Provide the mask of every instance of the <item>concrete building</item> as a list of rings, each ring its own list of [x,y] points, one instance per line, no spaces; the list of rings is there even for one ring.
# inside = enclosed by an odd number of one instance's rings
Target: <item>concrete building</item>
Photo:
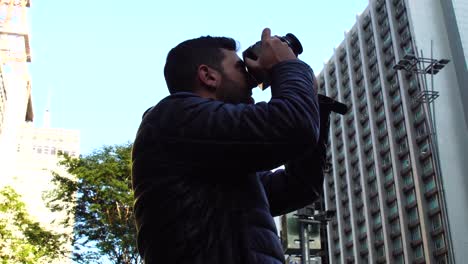
[[[44,120],[46,120],[44,127],[35,128],[32,123],[24,123],[17,135],[16,160],[13,175],[6,183],[14,188],[17,193],[21,195],[21,199],[25,203],[28,213],[46,229],[61,233],[67,233],[72,234],[73,227],[65,228],[59,223],[65,219],[65,215],[60,212],[51,212],[46,206],[43,198],[45,193],[51,190],[55,187],[52,183],[52,172],[56,172],[63,176],[67,174],[63,167],[58,165],[59,160],[58,153],[61,152],[66,153],[74,157],[78,157],[80,151],[79,142],[79,131],[75,130],[55,128],[50,128],[47,121],[49,114],[47,110]],[[63,259],[58,259],[53,263],[71,263],[71,259],[67,257]],[[64,247],[71,251],[71,244],[68,244]]]
[[[324,185],[326,209],[337,210],[336,219],[327,226],[330,263],[465,263],[468,258],[468,196],[468,157],[468,83],[467,78],[468,30],[468,2],[460,0],[446,1],[424,0],[371,0],[368,7],[358,16],[356,23],[345,35],[345,39],[337,48],[318,76],[319,92],[346,103],[350,106],[350,112],[343,116],[331,115],[330,149],[327,155],[333,169],[327,174]]]
[[[33,114],[31,90],[31,84],[28,69],[28,65],[31,60],[28,19],[28,10],[30,6],[30,1],[24,0],[14,0],[10,1],[1,1],[0,6],[0,185],[3,185],[5,179],[11,178],[14,169],[16,150],[16,136],[20,128],[24,122],[33,120]]]

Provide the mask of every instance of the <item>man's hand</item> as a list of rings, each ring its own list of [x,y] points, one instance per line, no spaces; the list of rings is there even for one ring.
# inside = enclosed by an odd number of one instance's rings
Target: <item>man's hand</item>
[[[267,71],[271,69],[274,65],[278,63],[286,60],[297,59],[291,48],[286,43],[281,41],[279,38],[271,36],[271,32],[269,28],[265,28],[262,33],[261,42],[261,49],[259,57],[256,61],[249,58],[245,58],[245,62],[249,68],[253,69],[256,71]]]

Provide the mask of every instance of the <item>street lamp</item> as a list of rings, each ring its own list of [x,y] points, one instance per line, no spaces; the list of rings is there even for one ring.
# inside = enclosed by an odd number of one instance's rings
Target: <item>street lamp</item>
[[[309,242],[313,241],[309,239],[309,225],[318,225],[321,231],[336,215],[336,210],[326,210],[324,211],[320,210],[316,210],[315,205],[310,205],[300,209],[299,209],[295,215],[298,219],[300,231],[301,257],[303,264],[309,264],[310,255]],[[323,232],[319,232],[320,239],[323,239],[320,234]]]
[[[406,54],[397,64],[393,66],[393,70],[404,70],[408,72],[423,74],[431,74],[435,75],[451,61],[447,59],[443,59],[439,60],[428,58],[418,57],[412,54]]]
[[[441,59],[439,60],[433,59],[433,43],[431,40],[431,58],[424,58],[421,50],[421,57],[411,54],[406,55],[392,68],[397,71],[400,70],[420,75],[423,81],[423,89],[412,98],[419,103],[427,103],[427,108],[424,109],[429,113],[430,136],[431,147],[437,151],[433,152],[435,160],[435,165],[438,177],[435,177],[438,188],[442,193],[441,198],[445,200],[441,167],[437,135],[437,128],[435,125],[436,120],[435,109],[435,104],[433,104],[431,108],[431,103],[439,96],[439,92],[434,90],[434,76],[446,66],[451,61],[447,59]],[[442,212],[443,216],[446,220],[445,227],[448,231],[447,233],[449,237],[448,241],[449,247],[452,253],[449,255],[449,259],[453,259],[453,247],[451,243],[452,239],[450,237],[450,227],[448,224],[448,214],[444,205]],[[429,91],[427,84],[427,75],[430,75],[431,79],[431,88]]]
[[[422,75],[426,75],[427,74],[431,75],[431,86],[433,82],[432,78],[451,61],[447,59],[442,59],[438,60],[431,58],[418,57],[412,54],[406,54],[397,64],[393,66],[393,70],[401,70],[405,71],[409,73],[414,73]],[[432,90],[424,89],[414,96],[415,101],[431,103],[439,96],[439,92]]]

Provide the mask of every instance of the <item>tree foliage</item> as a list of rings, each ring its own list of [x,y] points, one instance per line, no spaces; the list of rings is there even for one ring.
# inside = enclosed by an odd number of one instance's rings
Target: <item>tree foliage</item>
[[[140,259],[136,247],[136,231],[132,209],[133,201],[133,193],[131,187],[131,143],[122,145],[105,146],[89,155],[76,158],[65,155],[60,163],[65,167],[70,176],[54,173],[54,181],[58,187],[48,194],[48,206],[54,211],[66,211],[68,216],[74,219],[74,233],[73,242],[74,248],[73,259],[79,263],[94,263],[103,258],[108,259],[114,263],[140,263]]]
[[[13,188],[6,186],[0,190],[0,263],[48,263],[66,253],[62,248],[63,241],[62,236],[46,229],[40,226],[38,222],[33,221],[26,211],[26,207],[19,194],[15,192]]]

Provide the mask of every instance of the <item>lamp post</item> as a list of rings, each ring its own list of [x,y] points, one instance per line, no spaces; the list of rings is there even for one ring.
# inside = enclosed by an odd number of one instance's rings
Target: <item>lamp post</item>
[[[300,230],[299,235],[300,233],[301,264],[310,264],[310,253],[309,242],[313,241],[309,239],[309,227],[312,225],[319,225],[319,236],[321,240],[324,238],[322,235],[324,229],[336,214],[335,210],[327,210],[323,211],[319,209],[315,208],[317,204],[313,206],[307,206],[301,209],[297,210],[296,216],[298,219]],[[318,207],[322,207],[319,204]]]
[[[419,74],[424,76],[428,74],[431,75],[431,90],[423,89],[420,93],[416,95],[414,99],[420,102],[426,102],[430,104],[432,102],[439,96],[439,92],[433,90],[433,76],[437,74],[441,70],[451,61],[447,59],[442,59],[438,60],[431,58],[418,57],[412,54],[406,54],[397,64],[393,66],[393,70],[403,70],[409,73],[414,73]],[[427,89],[427,83],[425,78],[424,78],[426,86]]]
[[[443,182],[439,154],[439,149],[437,137],[437,128],[435,125],[436,116],[435,115],[435,106],[434,102],[439,96],[439,92],[434,89],[434,75],[438,74],[451,60],[445,59],[440,59],[438,60],[433,58],[433,43],[431,40],[431,57],[429,58],[423,57],[423,53],[421,50],[421,57],[413,54],[406,54],[397,64],[393,66],[393,70],[399,71],[398,70],[416,74],[420,77],[423,85],[421,90],[413,96],[414,101],[420,103],[426,103],[427,107],[423,109],[427,111],[429,118],[429,139],[431,143],[431,148],[437,151],[432,151],[435,161],[435,166],[438,177],[434,177],[437,185],[441,193],[442,198],[445,202],[445,194],[443,186]],[[450,226],[446,207],[442,206],[443,215],[448,237],[447,245],[451,254],[448,255],[449,263],[454,263],[453,256],[453,248],[451,245],[452,241],[450,237]],[[430,89],[428,88],[427,81],[427,75],[430,75]]]

